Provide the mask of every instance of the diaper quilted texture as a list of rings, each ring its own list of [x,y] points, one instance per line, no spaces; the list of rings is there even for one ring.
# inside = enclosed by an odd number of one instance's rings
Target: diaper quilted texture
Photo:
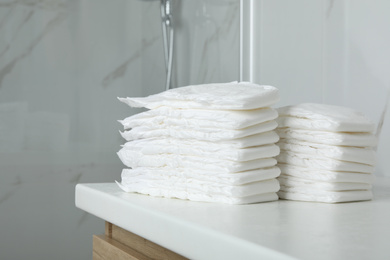
[[[144,107],[150,110],[126,118],[119,121],[125,129],[121,134],[126,141],[118,153],[119,158],[127,168],[123,169],[119,186],[125,191],[161,197],[183,199],[196,201],[241,204],[253,203],[277,200],[280,186],[276,178],[281,174],[275,156],[279,155],[280,149],[275,143],[280,139],[274,130],[277,126],[276,119],[278,115],[276,110],[270,107],[279,100],[278,90],[270,86],[262,86],[245,82],[233,82],[229,83],[196,85],[173,89],[147,97],[118,99],[132,107]]]
[[[281,187],[278,196],[283,199],[332,203],[368,200],[372,199],[372,183],[374,179],[373,173],[376,161],[376,155],[374,149],[377,141],[373,133],[375,126],[363,114],[348,108],[319,104],[302,104],[279,108],[278,127],[277,132],[281,138],[277,144],[281,150],[277,158],[281,174],[278,178]]]

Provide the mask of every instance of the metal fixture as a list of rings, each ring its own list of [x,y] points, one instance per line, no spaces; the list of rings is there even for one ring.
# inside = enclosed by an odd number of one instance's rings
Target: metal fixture
[[[166,90],[171,89],[172,67],[173,61],[174,39],[174,28],[172,22],[172,0],[160,0],[160,7],[161,19],[163,39],[164,55],[165,60],[166,76],[166,82],[165,86]]]
[[[162,30],[163,36],[164,52],[166,72],[166,90],[170,89],[171,87],[172,69],[173,59],[174,37],[174,30],[172,22],[172,15],[171,0],[161,0],[161,8],[160,6],[161,14]]]

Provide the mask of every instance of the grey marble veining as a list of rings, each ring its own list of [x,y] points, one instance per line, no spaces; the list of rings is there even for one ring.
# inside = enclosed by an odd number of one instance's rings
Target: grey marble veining
[[[14,189],[12,190],[7,192],[1,196],[0,197],[0,204],[1,204],[7,200],[12,197],[12,196],[16,191],[16,189]]]
[[[200,58],[197,64],[192,64],[191,79],[196,83],[200,83],[214,81],[221,77],[221,70],[223,69],[221,56],[225,54],[219,52],[226,41],[223,39],[228,35],[237,34],[238,30],[234,30],[234,25],[238,23],[239,15],[239,3],[237,2],[227,2],[227,11],[220,22],[221,26],[217,26],[217,22],[213,19],[211,14],[205,13],[197,18],[203,25],[199,26],[198,30],[202,31],[211,26],[215,29],[210,32],[203,45],[198,53],[194,52],[193,57],[194,59],[198,54]],[[208,57],[214,58],[215,65],[213,64],[213,60]],[[193,46],[195,50],[199,48]],[[228,42],[232,44],[233,40]],[[200,33],[198,31],[198,38]],[[199,9],[198,12],[202,12]]]
[[[180,86],[190,84],[200,84],[210,82],[218,82],[238,80],[239,60],[239,1],[181,1],[182,14],[178,17],[179,31],[176,42],[178,51],[179,52],[175,63],[177,83]],[[188,53],[181,57],[184,53]]]
[[[328,6],[327,8],[326,15],[327,18],[328,20],[332,12],[335,0],[328,0],[328,4],[327,2]]]
[[[0,29],[3,28],[3,27],[6,23],[11,14],[12,14],[13,10],[12,8],[9,8],[6,13],[0,20]],[[0,6],[3,7],[8,7],[7,5],[0,3]],[[12,5],[14,4],[10,4],[8,5]]]
[[[84,173],[80,172],[78,173],[73,177],[71,178],[70,183],[74,183],[75,184],[80,183],[81,179],[83,175],[83,174]]]
[[[27,46],[22,50],[18,50],[19,53],[0,69],[0,88],[2,87],[2,83],[7,74],[11,73],[15,66],[22,60],[27,56],[31,54],[34,49],[50,31],[57,27],[67,17],[66,12],[63,12],[63,8],[58,9],[60,10],[54,9],[58,12],[55,17],[48,21],[40,33],[30,40]],[[10,41],[1,53],[1,57],[9,50],[11,45],[12,45],[24,24],[25,24],[30,20],[34,13],[34,10],[30,10],[23,18],[20,24],[18,24],[16,29]],[[3,24],[7,23],[7,19],[13,14],[15,15],[15,12],[19,15],[19,12],[15,11],[12,8],[10,10],[5,17],[1,22],[0,27],[1,28]],[[41,1],[37,1],[25,2],[21,1],[22,4],[26,4],[34,7],[38,5]],[[18,5],[19,1],[12,3]],[[49,6],[51,7],[51,5],[44,5],[44,7]]]
[[[77,224],[78,227],[82,226],[87,220],[87,219],[91,217],[91,215],[86,212],[84,212],[78,221]]]
[[[155,44],[160,37],[161,36],[157,36],[145,41],[142,46],[141,49],[136,50],[134,54],[129,57],[126,61],[116,68],[106,76],[103,78],[102,83],[103,87],[107,87],[111,85],[112,82],[119,78],[124,76],[128,71],[128,67],[136,60],[140,58],[141,58],[144,53],[151,45]]]
[[[3,49],[0,53],[0,58],[9,50],[10,46],[8,43],[4,49],[3,47]]]

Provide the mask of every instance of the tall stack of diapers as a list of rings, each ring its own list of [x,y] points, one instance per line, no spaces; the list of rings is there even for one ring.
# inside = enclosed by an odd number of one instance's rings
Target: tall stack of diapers
[[[121,101],[132,107],[146,107],[148,111],[131,116],[121,121],[125,130],[121,134],[127,141],[118,153],[120,159],[128,168],[122,171],[120,187],[125,191],[172,198],[187,199],[196,201],[219,202],[233,204],[242,204],[278,200],[277,193],[280,185],[276,179],[280,174],[275,157],[279,154],[279,148],[275,144],[279,139],[277,134],[273,131],[276,127],[277,112],[269,107],[279,100],[278,89],[270,86],[260,86],[252,83],[232,83],[189,86],[170,90],[143,98],[120,98]]]
[[[371,185],[373,181],[373,175],[375,160],[375,153],[373,148],[376,144],[376,139],[373,133],[375,125],[360,113],[348,108],[318,104],[302,104],[284,107],[278,109],[279,115],[277,132],[281,138],[278,144],[281,150],[280,154],[277,158],[281,174],[278,179],[281,186],[278,194],[280,198],[293,200],[327,202],[331,203],[353,201],[368,200],[372,198]]]

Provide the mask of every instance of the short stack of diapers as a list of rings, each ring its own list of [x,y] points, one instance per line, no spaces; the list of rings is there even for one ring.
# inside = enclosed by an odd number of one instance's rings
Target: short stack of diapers
[[[278,193],[280,198],[292,200],[326,202],[330,203],[368,200],[372,199],[371,185],[373,181],[373,174],[375,162],[375,153],[376,139],[373,133],[375,125],[360,113],[348,108],[319,104],[301,104],[299,105],[283,107],[278,109],[279,115],[277,132],[281,138],[278,144],[281,150],[280,154],[277,158],[281,174],[278,179],[281,187]]]
[[[274,87],[242,82],[196,85],[173,89],[143,98],[120,98],[120,100],[132,107],[146,107],[148,111],[131,116],[121,121],[125,130],[121,134],[127,141],[118,153],[120,159],[128,168],[122,171],[120,187],[125,191],[172,198],[186,199],[196,201],[218,202],[233,204],[242,204],[278,200],[277,193],[280,187],[276,178],[280,174],[275,157],[279,154],[279,148],[275,144],[279,138],[275,132],[277,113],[271,106],[279,100],[278,90]]]

